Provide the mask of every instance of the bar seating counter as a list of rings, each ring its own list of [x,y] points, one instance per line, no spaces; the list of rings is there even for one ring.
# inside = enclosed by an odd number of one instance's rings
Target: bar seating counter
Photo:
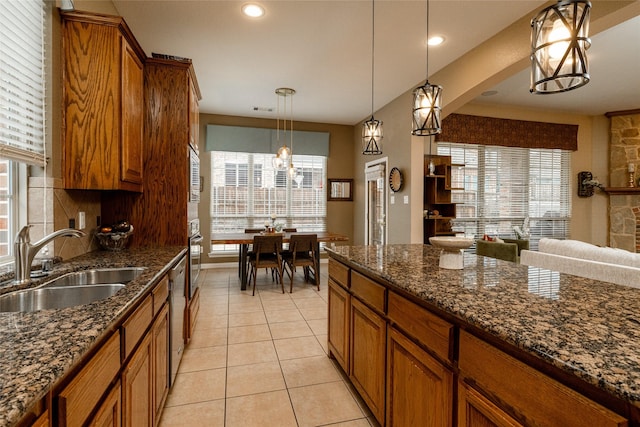
[[[429,245],[416,244],[380,246],[342,246],[326,249],[329,255],[329,349],[382,425],[402,425],[404,414],[411,410],[416,418],[422,407],[428,407],[444,418],[443,425],[580,425],[582,407],[603,415],[602,421],[591,419],[585,425],[640,425],[640,289],[587,279],[543,269],[465,253],[463,270],[446,270],[438,267],[439,250]],[[420,358],[396,368],[408,351],[395,351],[400,347],[419,349],[440,370],[438,387],[424,390],[444,390],[435,406],[431,407],[426,398],[413,406],[409,403],[413,392],[403,395],[403,386],[419,387],[416,376]],[[478,413],[491,422],[477,424],[470,422]],[[377,364],[383,372],[372,373],[376,368],[359,368],[359,364],[372,365]],[[384,396],[375,396],[375,388],[387,389]],[[552,417],[566,412],[568,422]],[[536,419],[541,414],[550,419],[549,423]],[[426,380],[435,382],[432,368]],[[363,345],[368,346],[366,355],[359,354]],[[414,378],[402,383],[401,375]],[[552,396],[556,391],[569,398]],[[363,341],[363,332],[364,328],[369,341]]]

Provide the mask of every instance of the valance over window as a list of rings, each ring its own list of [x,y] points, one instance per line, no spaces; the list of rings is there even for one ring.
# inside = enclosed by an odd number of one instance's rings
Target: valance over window
[[[290,135],[280,130],[280,141],[277,140],[277,131],[273,129],[217,125],[207,125],[206,146],[206,151],[223,151],[253,153],[275,153],[282,144],[290,145]],[[329,157],[329,132],[297,131],[293,130],[293,154],[316,155]]]
[[[541,149],[539,148],[552,149],[577,150],[577,141],[578,125],[562,124],[528,121],[457,114],[451,114],[442,120],[442,132],[436,136],[436,141],[459,143]]]

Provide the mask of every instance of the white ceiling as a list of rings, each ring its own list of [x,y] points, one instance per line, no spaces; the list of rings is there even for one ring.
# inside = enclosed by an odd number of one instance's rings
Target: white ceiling
[[[265,118],[276,118],[276,87],[292,87],[298,92],[293,99],[293,120],[354,125],[371,114],[371,1],[365,0],[314,0],[260,1],[266,7],[266,15],[258,19],[245,18],[240,11],[243,1],[127,0],[113,0],[114,5],[127,22],[146,53],[161,53],[192,58],[203,97],[200,104],[201,112],[206,113]],[[528,69],[512,77],[496,87],[498,94],[490,97],[480,97],[477,101],[550,109],[558,109],[593,115],[611,111],[640,108],[640,17],[592,37],[592,46],[589,52],[591,82],[582,88],[562,94],[536,96],[529,93]],[[378,0],[375,4],[375,109],[380,108],[408,90],[424,82],[426,75],[426,18],[424,1]],[[483,1],[479,0],[430,0],[429,35],[443,35],[446,40],[442,46],[429,48],[429,75],[434,73],[523,16],[534,16],[546,1],[536,0]]]

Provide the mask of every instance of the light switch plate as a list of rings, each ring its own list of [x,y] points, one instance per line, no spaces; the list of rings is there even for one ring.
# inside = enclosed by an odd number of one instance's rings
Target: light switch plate
[[[390,204],[393,204],[391,205],[395,204],[395,196],[391,195],[393,196],[390,196]]]
[[[409,197],[410,196],[406,195],[404,197],[404,204],[409,204]]]
[[[85,212],[79,212],[78,215],[78,228],[81,230],[86,228],[86,225]]]

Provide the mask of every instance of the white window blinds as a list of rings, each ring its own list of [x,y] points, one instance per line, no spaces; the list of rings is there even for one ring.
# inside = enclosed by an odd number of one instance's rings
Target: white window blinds
[[[456,203],[456,211],[455,230],[479,238],[485,234],[507,238],[515,238],[514,227],[523,225],[525,218],[529,218],[531,233],[531,247],[536,250],[538,240],[543,237],[568,238],[571,212],[570,177],[570,151],[557,149],[535,149],[438,142],[438,154],[452,156],[452,163],[464,165],[462,169],[464,184],[464,190],[452,190],[452,201]]]
[[[27,163],[43,166],[45,162],[44,143],[44,102],[45,96],[44,73],[44,2],[40,0],[1,0],[0,5],[0,157]]]

